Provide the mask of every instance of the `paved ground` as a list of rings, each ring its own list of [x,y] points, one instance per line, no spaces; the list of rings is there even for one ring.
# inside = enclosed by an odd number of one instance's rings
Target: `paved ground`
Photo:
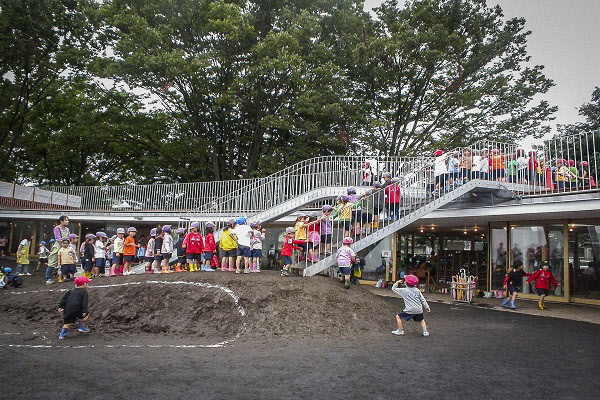
[[[478,298],[471,304],[453,302],[449,294],[431,293],[426,294],[426,298],[431,302],[449,304],[474,308],[484,308],[504,312],[524,314],[566,319],[597,324],[600,324],[600,306],[589,305],[570,303],[561,303],[545,302],[546,310],[539,310],[537,304],[537,300],[525,299],[518,298],[516,302],[517,310],[508,309],[501,306],[502,299],[490,298]],[[396,297],[392,290],[369,287],[369,290],[373,293],[385,297]]]
[[[417,324],[408,324],[405,337],[392,336],[393,318],[390,314],[390,329],[365,333],[341,340],[330,334],[320,335],[298,332],[289,337],[263,337],[244,332],[237,341],[220,348],[133,348],[129,347],[61,348],[35,348],[7,347],[15,339],[8,335],[0,335],[0,355],[3,367],[2,399],[136,399],[143,398],[162,399],[185,398],[218,399],[346,399],[350,398],[381,399],[409,398],[430,399],[496,399],[519,398],[572,399],[595,397],[600,390],[597,372],[600,365],[600,331],[597,325],[583,322],[439,303],[432,303],[433,312],[427,315],[431,337],[421,337]],[[136,342],[140,344],[152,343],[150,336],[128,337],[121,335],[113,338],[112,344]],[[86,345],[95,342],[94,334],[85,336],[74,334],[70,343]],[[393,306],[400,310],[403,302],[396,298],[385,298]]]

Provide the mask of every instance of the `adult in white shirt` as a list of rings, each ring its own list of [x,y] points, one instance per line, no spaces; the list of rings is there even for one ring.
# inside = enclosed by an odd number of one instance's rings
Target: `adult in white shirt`
[[[436,186],[436,190],[445,189],[446,181],[448,177],[448,171],[446,163],[447,155],[444,155],[443,150],[436,150],[434,153],[435,157],[434,166],[434,174]]]
[[[479,155],[479,151],[475,150],[473,153],[472,159],[471,170],[471,179],[479,179],[480,177],[481,163],[482,158],[480,154]]]
[[[250,273],[249,263],[251,240],[251,234],[252,230],[250,226],[246,224],[246,217],[238,217],[236,221],[236,225],[232,232],[238,244],[238,256],[236,262],[236,272],[237,274],[241,273],[241,266],[242,258],[244,261],[244,273]]]

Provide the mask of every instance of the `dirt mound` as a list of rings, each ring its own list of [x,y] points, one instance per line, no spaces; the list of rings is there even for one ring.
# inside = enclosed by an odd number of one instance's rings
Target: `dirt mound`
[[[225,340],[241,333],[241,338],[270,338],[284,335],[289,338],[352,337],[362,333],[387,330],[393,323],[393,314],[398,311],[390,303],[361,287],[353,287],[348,291],[336,280],[324,277],[302,278],[282,278],[273,272],[245,275],[218,272],[211,274],[188,273],[154,276],[133,276],[93,280],[89,290],[91,322],[94,331],[110,336],[134,336],[138,334],[167,335],[171,338]],[[55,311],[64,292],[56,289],[71,288],[72,284],[56,284],[51,287],[26,287],[20,291],[32,293],[14,294],[3,292],[0,296],[0,323],[36,329],[42,326],[52,329],[58,327],[62,321]],[[171,284],[157,283],[156,281],[170,282]],[[236,305],[236,295],[240,301]]]

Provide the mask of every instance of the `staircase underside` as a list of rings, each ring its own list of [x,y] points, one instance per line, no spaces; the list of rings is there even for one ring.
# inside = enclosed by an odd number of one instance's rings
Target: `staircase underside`
[[[516,191],[523,190],[524,185],[475,179],[439,197],[434,199],[411,212],[410,209],[405,216],[355,242],[351,247],[356,252],[376,243],[391,234],[415,222],[426,215],[447,204],[467,194],[471,193],[476,195],[501,191]],[[315,263],[304,263],[304,268],[300,265],[293,266],[296,269],[303,269],[303,276],[312,276],[319,273],[336,264],[337,261],[335,253]],[[507,195],[507,200],[512,200]]]

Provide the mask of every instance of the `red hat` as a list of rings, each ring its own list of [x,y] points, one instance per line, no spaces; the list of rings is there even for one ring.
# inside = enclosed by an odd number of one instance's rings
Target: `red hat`
[[[416,286],[418,284],[419,280],[415,275],[406,275],[405,278],[405,282],[410,285]]]
[[[439,149],[435,151],[434,154],[435,156],[439,156],[443,155],[443,150]]]
[[[84,276],[79,276],[75,278],[74,282],[76,286],[82,286],[86,284],[91,281],[90,279]]]

